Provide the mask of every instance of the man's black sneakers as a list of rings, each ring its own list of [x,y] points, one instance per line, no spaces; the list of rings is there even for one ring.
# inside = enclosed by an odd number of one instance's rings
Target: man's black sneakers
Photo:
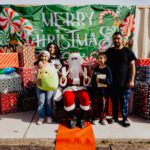
[[[123,119],[122,124],[123,127],[129,127],[130,126],[130,122],[126,119]]]
[[[113,119],[115,118],[110,118],[109,120],[108,118],[108,123],[111,124],[115,123],[116,122],[117,124],[118,120],[117,118]]]
[[[85,120],[80,120],[77,122],[77,126],[83,129],[85,126]]]
[[[76,125],[76,121],[74,120],[68,120],[68,127],[71,129],[75,127]]]

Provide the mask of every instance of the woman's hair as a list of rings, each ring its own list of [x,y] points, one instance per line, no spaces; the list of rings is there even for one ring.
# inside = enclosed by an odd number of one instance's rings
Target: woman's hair
[[[61,57],[60,49],[59,49],[58,45],[52,42],[50,42],[47,47],[48,52],[51,45],[54,45],[56,55],[56,59],[60,59]]]

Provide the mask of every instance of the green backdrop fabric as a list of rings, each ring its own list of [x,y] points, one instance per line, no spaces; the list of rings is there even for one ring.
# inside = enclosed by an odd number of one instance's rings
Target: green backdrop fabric
[[[108,49],[112,44],[112,36],[114,32],[119,31],[123,33],[124,37],[124,41],[126,45],[132,48],[134,31],[135,17],[135,6],[103,5],[96,5],[74,6],[73,7],[62,5],[54,5],[32,6],[24,6],[4,5],[0,5],[0,46],[2,46],[10,44],[17,45],[21,44],[26,45],[36,45],[36,49],[45,49],[49,42],[55,42],[60,48],[63,57],[67,57],[68,54],[72,52],[80,52],[84,58],[95,54],[99,51],[104,51]]]

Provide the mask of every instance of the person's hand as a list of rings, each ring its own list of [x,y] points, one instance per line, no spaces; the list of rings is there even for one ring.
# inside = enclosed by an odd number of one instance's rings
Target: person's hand
[[[96,82],[99,83],[100,79],[101,78],[96,78]]]
[[[37,82],[34,78],[33,83],[34,84],[38,83]]]
[[[61,79],[62,83],[66,82],[65,81],[65,77],[62,76]]]
[[[129,81],[127,86],[130,88],[133,88],[134,86],[134,81],[130,80],[132,81]]]
[[[57,70],[60,70],[62,66],[61,64],[56,64],[55,66]]]
[[[42,83],[41,79],[39,79],[38,78],[37,83],[40,87],[42,84]]]
[[[84,78],[85,82],[88,82],[88,77],[87,76]]]

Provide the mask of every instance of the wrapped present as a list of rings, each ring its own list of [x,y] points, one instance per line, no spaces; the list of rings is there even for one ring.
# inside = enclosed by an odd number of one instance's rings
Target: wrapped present
[[[14,73],[8,74],[0,74],[0,93],[6,93],[10,92],[19,91],[21,90],[21,79],[20,75],[15,72]]]
[[[146,59],[137,59],[136,62],[135,61],[136,66],[150,66],[150,59],[148,58]]]
[[[139,81],[150,82],[150,66],[136,66],[136,73],[135,80]]]
[[[34,88],[26,88],[19,92],[18,95],[18,102],[17,100],[18,107],[18,111],[26,111],[35,110],[37,107],[36,91],[36,90],[35,86]]]
[[[8,113],[17,112],[17,94],[15,93],[8,93],[6,94],[0,94],[0,103],[1,113],[4,114]]]
[[[19,53],[0,53],[0,68],[11,67],[19,67],[18,54]]]
[[[144,82],[136,81],[135,85],[134,100],[134,112],[141,116],[145,118],[150,119],[150,84],[148,82]]]
[[[18,73],[21,77],[22,87],[26,88],[30,87],[34,87],[35,85],[33,82],[33,76],[32,75],[33,71],[33,67],[31,68],[19,67],[21,68],[17,68],[17,71]]]
[[[34,51],[35,53],[35,47],[25,47],[27,46],[23,47],[22,51],[19,53],[19,66],[22,67],[29,67],[27,68],[33,67],[35,60],[35,56]]]

